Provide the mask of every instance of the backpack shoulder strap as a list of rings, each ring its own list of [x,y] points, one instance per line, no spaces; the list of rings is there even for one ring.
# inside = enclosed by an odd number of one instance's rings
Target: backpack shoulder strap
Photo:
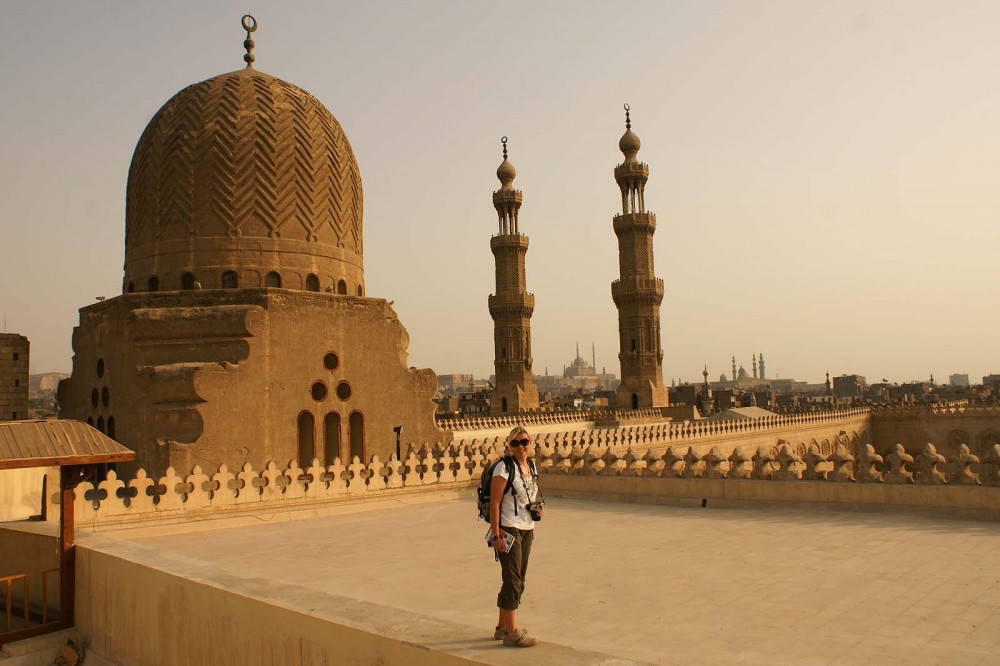
[[[507,475],[507,482],[504,490],[504,494],[511,491],[516,473],[517,466],[511,456],[504,456],[502,459],[506,467]]]

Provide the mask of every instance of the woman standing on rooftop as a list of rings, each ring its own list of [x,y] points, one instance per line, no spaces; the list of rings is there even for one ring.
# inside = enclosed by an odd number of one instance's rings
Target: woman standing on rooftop
[[[507,439],[507,450],[503,459],[494,466],[490,489],[490,540],[500,563],[503,583],[497,600],[499,619],[494,638],[498,640],[503,639],[505,646],[531,647],[537,644],[537,639],[527,635],[526,629],[517,627],[515,616],[523,591],[529,557],[531,551],[535,521],[540,520],[544,512],[538,491],[537,476],[531,457],[533,453],[533,442],[528,432],[520,426],[513,429]],[[514,537],[509,549],[504,538],[507,534]]]

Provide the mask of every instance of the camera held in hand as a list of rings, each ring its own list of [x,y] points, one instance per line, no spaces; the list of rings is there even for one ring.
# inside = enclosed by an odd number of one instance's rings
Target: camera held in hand
[[[542,519],[541,512],[545,505],[544,499],[541,499],[536,501],[528,503],[526,506],[534,521],[539,521]]]

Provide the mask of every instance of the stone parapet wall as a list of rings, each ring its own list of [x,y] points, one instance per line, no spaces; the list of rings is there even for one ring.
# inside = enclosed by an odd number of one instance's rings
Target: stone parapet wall
[[[174,666],[201,664],[244,666],[269,666],[275,664],[404,664],[423,666],[473,663],[469,659],[419,643],[419,631],[436,630],[431,636],[440,646],[451,627],[408,612],[326,594],[310,589],[295,589],[293,603],[270,590],[274,582],[213,569],[203,564],[154,554],[134,544],[102,543],[92,536],[77,546],[77,629],[92,651],[114,663],[141,665]]]
[[[950,455],[956,454],[960,445],[965,444],[977,455],[986,454],[995,443],[1000,443],[1000,408],[992,407],[891,406],[874,408],[872,419],[872,440],[881,444],[880,452],[886,452],[897,443],[909,448],[918,448],[929,442],[934,442],[941,452]]]
[[[625,410],[582,409],[580,410],[564,410],[552,412],[535,411],[506,416],[492,416],[438,419],[437,423],[440,428],[457,433],[505,429],[509,430],[516,426],[531,427],[544,426],[553,424],[590,423],[603,419],[625,419],[629,415],[640,417],[663,417],[660,409]]]
[[[713,508],[814,508],[856,511],[900,511],[943,517],[1000,521],[1000,488],[979,486],[880,484],[808,481],[795,483],[754,480],[735,481],[726,479],[617,476],[579,476],[548,474],[541,480],[548,497],[561,497]]]
[[[478,483],[482,471],[502,454],[502,444],[493,443],[474,446],[411,449],[402,461],[393,456],[384,462],[376,455],[366,464],[357,458],[345,465],[338,460],[326,467],[315,460],[304,469],[295,461],[280,467],[271,461],[262,469],[254,469],[248,462],[239,470],[230,470],[223,464],[213,471],[196,466],[188,473],[178,474],[172,467],[160,478],[152,478],[141,468],[132,478],[122,479],[113,471],[109,471],[104,479],[81,482],[76,490],[76,519],[78,527],[96,529],[104,526],[133,525],[141,522],[221,518],[262,511],[285,512],[348,501],[432,490],[470,488]],[[48,502],[58,503],[59,493],[49,493]],[[52,507],[48,515],[58,517],[58,510]]]
[[[809,445],[814,439],[818,445],[842,435],[864,439],[870,438],[871,408],[853,408],[806,414],[776,415],[767,418],[725,421],[697,420],[673,421],[663,418],[660,409],[625,411],[589,410],[531,414],[490,418],[465,419],[460,421],[440,420],[439,426],[452,432],[456,441],[468,444],[501,435],[516,425],[522,425],[534,434],[540,447],[566,442],[585,441],[590,444],[601,443],[617,448],[636,444],[665,446],[682,441],[703,446],[739,441],[744,448],[759,446],[769,441],[776,446],[781,439]],[[626,424],[630,419],[641,423],[602,429],[597,422],[610,418]],[[646,417],[661,416],[659,423],[642,423]],[[560,424],[571,426],[564,429],[550,427]]]
[[[947,457],[939,453],[934,445],[929,443],[918,451],[909,452],[898,443],[887,456],[880,455],[872,444],[856,443],[852,446],[845,438],[837,442],[832,452],[827,453],[814,444],[801,455],[792,444],[785,443],[778,449],[764,447],[748,454],[739,447],[725,449],[715,446],[702,455],[692,446],[672,445],[662,454],[653,448],[638,449],[631,447],[623,454],[606,445],[564,444],[538,451],[536,461],[540,472],[548,475],[670,478],[679,479],[712,479],[739,482],[746,480],[840,482],[934,486],[952,485],[1000,487],[1000,444],[996,445],[982,458],[971,453],[967,446],[960,446],[956,456]],[[1000,503],[993,506],[1000,512]]]
[[[606,447],[622,453],[630,447],[651,448],[661,453],[671,446],[679,444],[690,446],[703,453],[716,446],[755,452],[760,447],[775,448],[788,441],[802,454],[813,444],[830,454],[837,440],[846,439],[850,445],[870,441],[870,409],[858,408],[811,414],[783,415],[751,420],[717,421],[703,420],[630,425],[613,428],[598,428],[587,422],[577,422],[574,429],[545,431],[545,426],[526,426],[535,435],[538,452],[545,453],[557,446],[576,445]],[[466,430],[454,433],[456,444],[464,446],[499,440],[507,432],[483,430],[477,431]]]

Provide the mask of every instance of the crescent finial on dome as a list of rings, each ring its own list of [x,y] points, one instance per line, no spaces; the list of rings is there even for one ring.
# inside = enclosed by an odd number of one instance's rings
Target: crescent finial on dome
[[[507,137],[503,136],[501,140],[503,147],[503,161],[497,170],[497,177],[501,182],[503,188],[511,188],[513,181],[516,176],[516,170],[508,159],[507,144]]]
[[[626,112],[626,131],[622,136],[619,142],[619,147],[621,151],[625,156],[627,160],[635,160],[637,154],[641,146],[641,143],[638,136],[631,130],[630,107],[628,103],[623,105]]]
[[[246,30],[246,38],[243,44],[247,53],[242,57],[246,63],[247,68],[251,68],[255,59],[253,52],[255,44],[250,34],[257,30],[257,21],[252,15],[247,14],[242,17],[241,22],[242,27]]]

